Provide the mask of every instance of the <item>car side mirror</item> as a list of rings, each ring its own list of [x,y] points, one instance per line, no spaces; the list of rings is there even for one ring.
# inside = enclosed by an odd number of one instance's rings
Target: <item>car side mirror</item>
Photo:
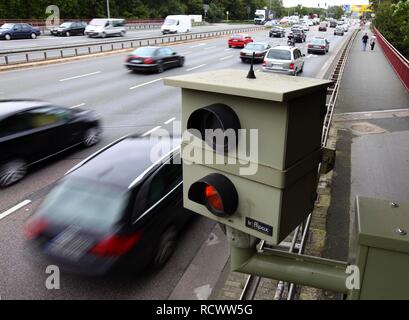
[[[174,57],[177,53],[176,52],[172,52],[172,54]]]

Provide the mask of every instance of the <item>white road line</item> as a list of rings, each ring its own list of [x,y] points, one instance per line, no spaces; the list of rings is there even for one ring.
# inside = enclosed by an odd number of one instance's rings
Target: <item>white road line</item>
[[[187,69],[186,71],[188,72],[205,66],[208,64],[203,64],[192,68]]]
[[[32,202],[30,201],[32,200],[25,200],[11,208],[4,212],[0,214],[0,220],[1,220],[11,214],[22,208]]]
[[[85,77],[94,75],[102,73],[100,72],[102,71],[98,71],[96,72],[90,73],[77,76],[67,78],[59,80],[61,82],[67,81],[71,80]]]
[[[229,48],[227,49],[223,50],[225,51],[231,51],[233,49]]]
[[[70,109],[72,109],[84,106],[86,103],[80,103],[82,104],[78,104],[70,107]]]
[[[189,47],[191,48],[195,48],[203,46],[207,45],[205,44],[207,43],[203,43]]]
[[[171,118],[163,123],[166,125],[174,121],[175,120],[177,119],[174,117]]]
[[[180,54],[184,55],[187,55],[192,53],[192,51],[188,51],[187,52],[183,52]]]
[[[141,136],[143,137],[147,136],[149,135],[155,131],[161,128],[161,126],[158,126],[146,132]]]
[[[311,54],[307,55],[307,58],[309,58],[313,56],[314,55]]]
[[[210,46],[212,47],[207,47],[203,49],[206,50],[217,48],[217,46]]]
[[[144,83],[134,86],[129,88],[129,90],[134,90],[134,89],[148,85],[162,80],[162,78],[158,78],[160,79],[157,79]]]
[[[223,61],[233,57],[233,55],[228,55],[230,56],[226,56],[219,59],[221,61]]]

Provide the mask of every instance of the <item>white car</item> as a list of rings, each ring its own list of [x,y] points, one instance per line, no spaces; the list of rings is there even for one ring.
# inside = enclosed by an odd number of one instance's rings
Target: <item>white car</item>
[[[307,24],[303,24],[302,27],[303,31],[309,31],[310,29],[308,25]]]
[[[88,37],[100,37],[104,38],[108,36],[113,36],[117,35],[121,36],[125,36],[126,32],[125,23],[127,22],[123,19],[92,19],[90,23],[86,26],[85,33]]]

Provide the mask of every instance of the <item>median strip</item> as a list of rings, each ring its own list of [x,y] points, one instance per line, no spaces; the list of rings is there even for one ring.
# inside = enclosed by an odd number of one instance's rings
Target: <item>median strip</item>
[[[157,79],[144,83],[134,86],[129,88],[129,90],[133,90],[137,88],[138,88],[154,83],[162,80],[162,78],[158,78],[160,79]]]
[[[0,220],[1,220],[6,217],[13,213],[22,208],[32,202],[30,201],[32,200],[25,200],[11,208],[4,212],[0,214]]]
[[[90,73],[77,76],[75,76],[59,80],[59,82],[62,82],[76,79],[90,76],[98,74],[102,73],[100,72],[102,71],[98,71],[96,72]]]

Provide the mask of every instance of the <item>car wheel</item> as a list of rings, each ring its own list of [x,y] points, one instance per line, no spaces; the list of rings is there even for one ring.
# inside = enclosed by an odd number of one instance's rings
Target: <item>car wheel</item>
[[[164,68],[162,63],[159,63],[157,67],[157,73],[161,73],[164,72]]]
[[[69,31],[68,31],[65,33],[66,37],[70,37],[70,35],[71,35]]]
[[[32,33],[31,36],[32,39],[36,39],[37,37],[38,36],[34,33]]]
[[[177,232],[175,226],[169,226],[161,236],[155,251],[154,251],[152,260],[151,264],[154,269],[159,269],[164,266],[164,265],[169,259],[175,250],[177,242]]]
[[[230,45],[227,47],[232,48],[232,46]]]
[[[27,172],[27,166],[26,162],[22,159],[14,159],[12,160],[7,162],[0,166],[0,187],[8,187],[24,178]]]
[[[6,34],[5,37],[6,40],[11,40],[12,38],[10,34]]]
[[[83,143],[85,147],[90,147],[96,144],[100,141],[100,132],[99,128],[95,127],[91,128],[90,128],[85,132],[83,140]]]

